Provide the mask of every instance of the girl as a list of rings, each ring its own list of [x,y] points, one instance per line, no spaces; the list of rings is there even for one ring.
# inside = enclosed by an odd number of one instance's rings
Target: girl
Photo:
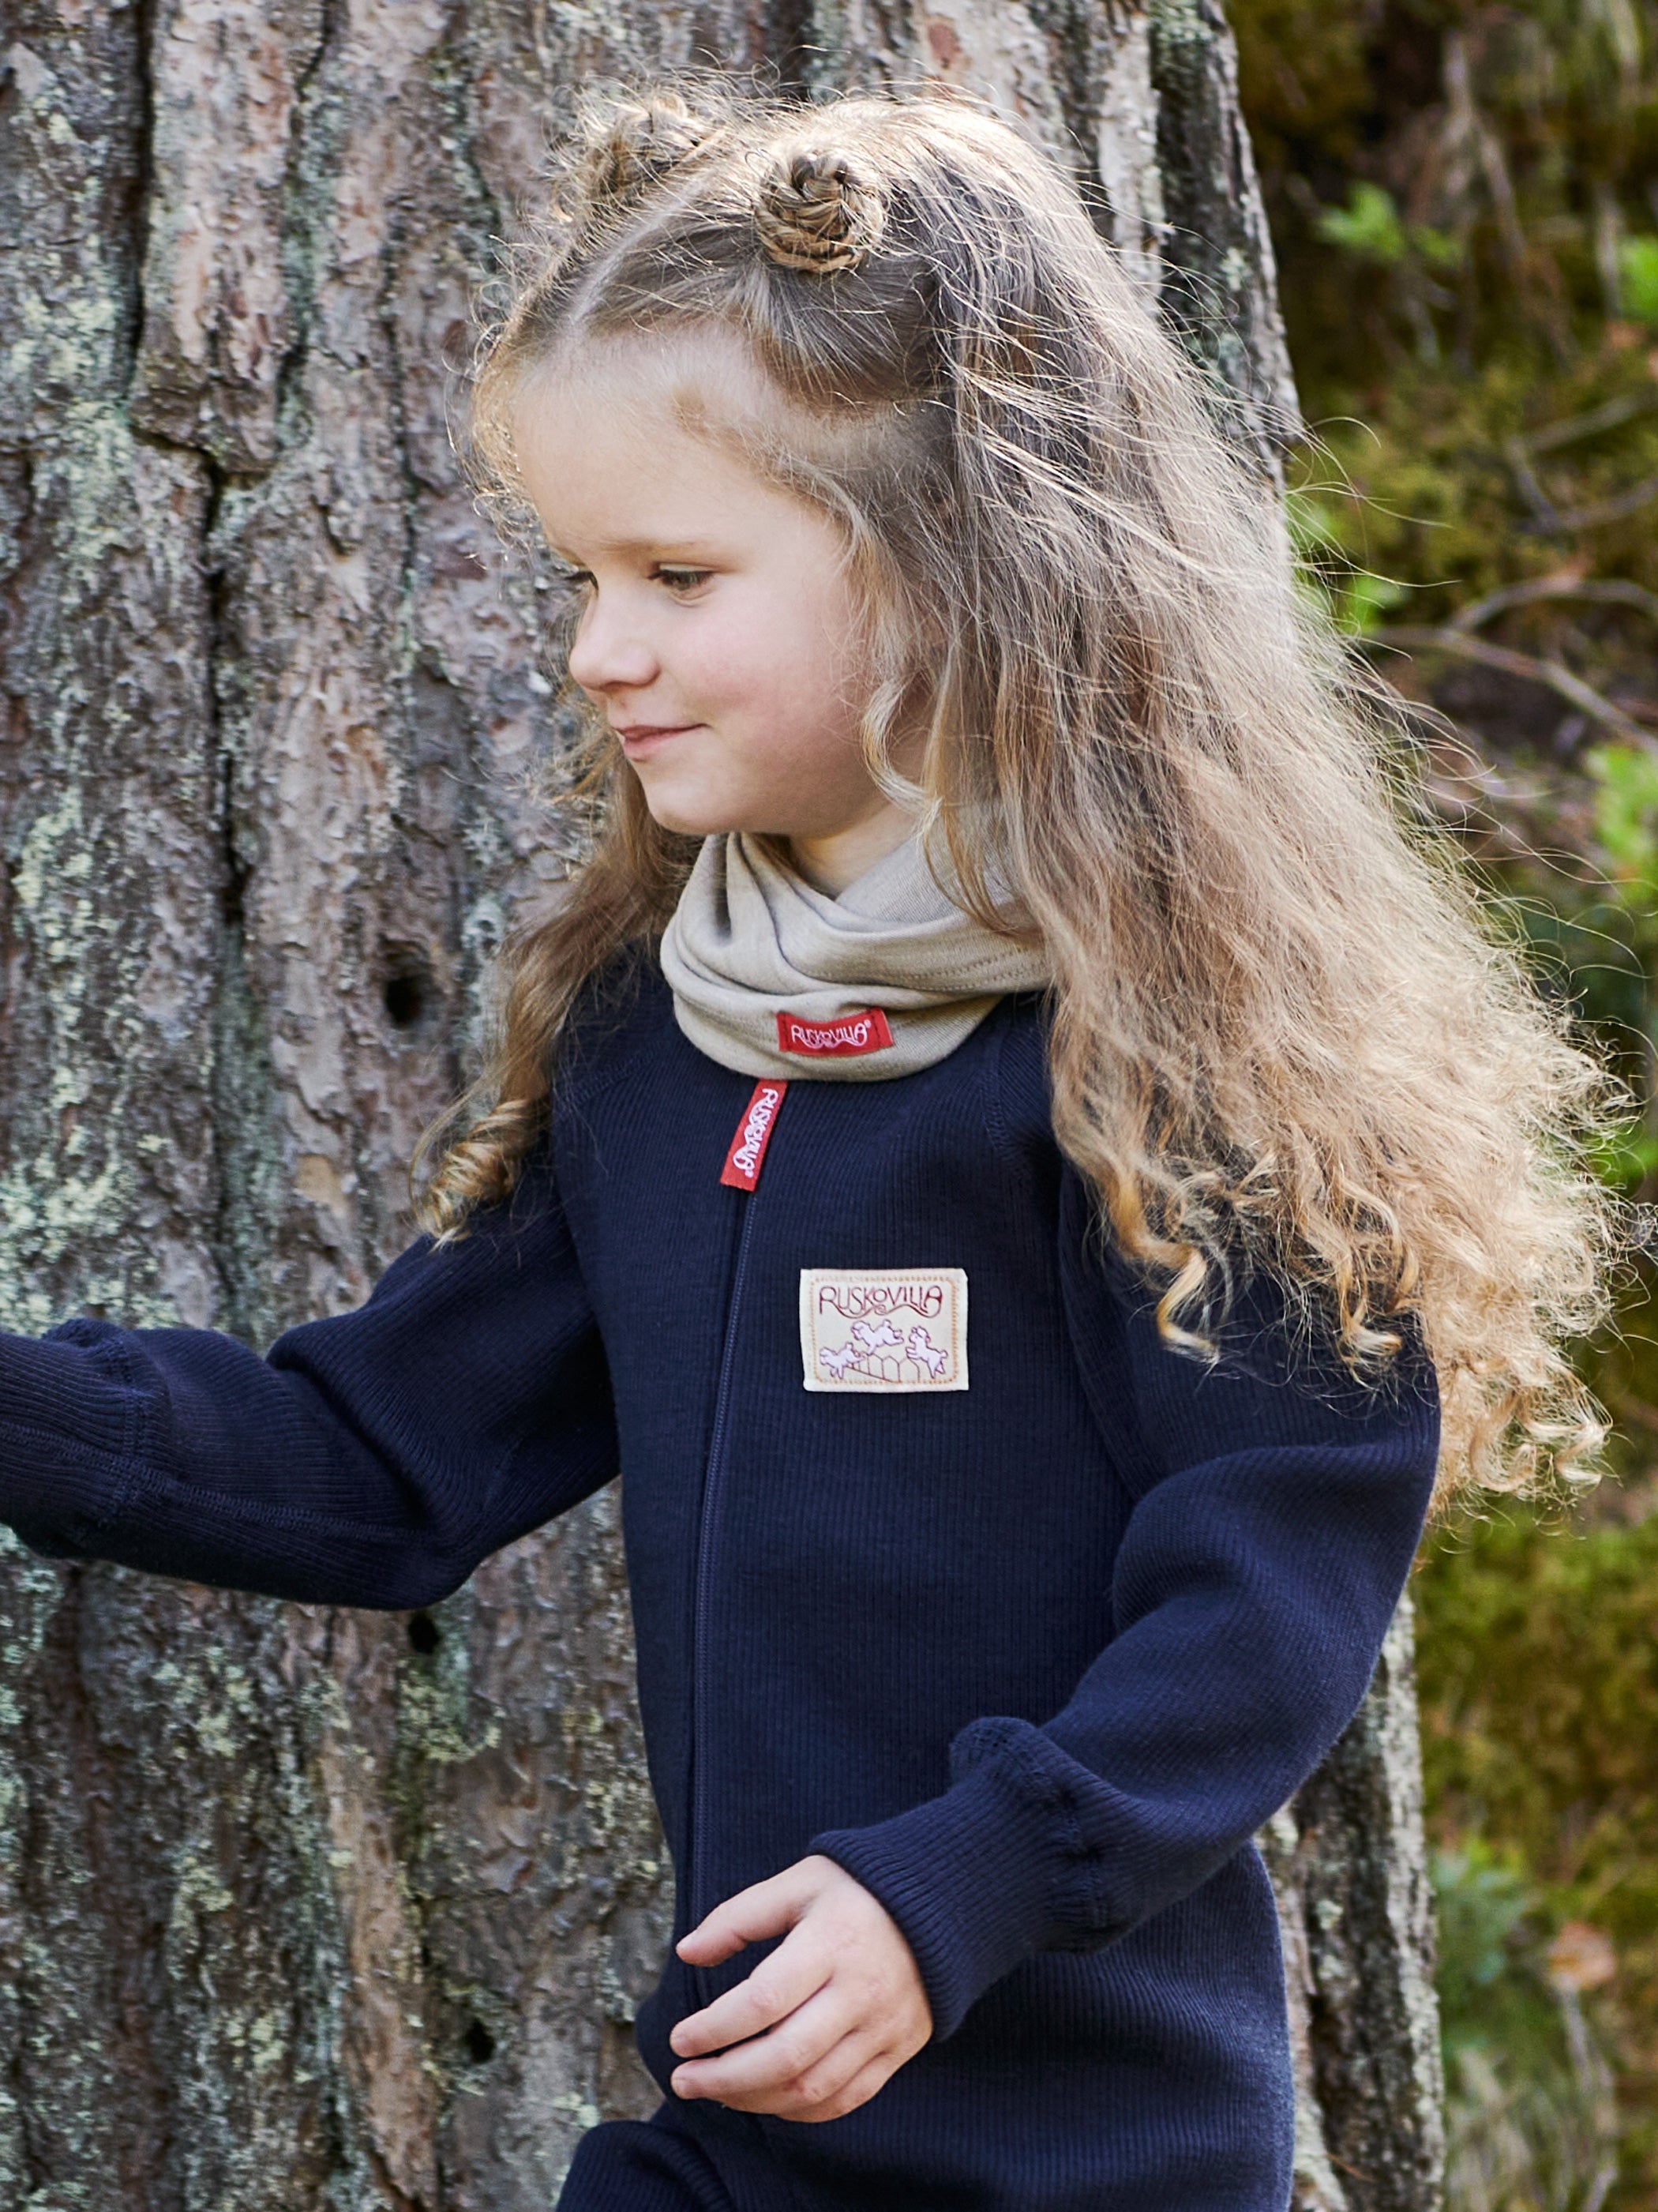
[[[678,1938],[637,2028],[663,2106],[585,2137],[561,2201],[568,2209],[1275,2212],[1289,2193],[1292,2106],[1275,1908],[1251,1836],[1321,1757],[1361,1700],[1435,1488],[1583,1471],[1600,1433],[1558,1346],[1598,1316],[1604,1215],[1579,1149],[1602,1109],[1597,1080],[1422,834],[1395,819],[1379,738],[1284,568],[1271,504],[1232,468],[1190,374],[1124,282],[1067,182],[1009,128],[956,99],[853,97],[805,111],[707,92],[592,106],[540,255],[481,363],[477,445],[498,494],[530,501],[573,587],[569,673],[589,705],[598,842],[562,908],[516,947],[498,1045],[423,1193],[427,1231],[357,1312],[293,1330],[263,1359],[218,1334],[74,1322],[0,1357],[0,1507],[36,1547],[314,1601],[415,1607],[450,1593],[483,1558],[625,1471],[626,1532],[652,1776],[677,1872]]]

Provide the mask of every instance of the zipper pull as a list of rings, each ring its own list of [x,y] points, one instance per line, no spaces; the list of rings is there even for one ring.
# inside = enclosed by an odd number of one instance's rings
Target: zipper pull
[[[722,1185],[752,1193],[756,1189],[777,1115],[788,1085],[786,1079],[763,1079],[757,1084],[732,1139],[720,1180]]]

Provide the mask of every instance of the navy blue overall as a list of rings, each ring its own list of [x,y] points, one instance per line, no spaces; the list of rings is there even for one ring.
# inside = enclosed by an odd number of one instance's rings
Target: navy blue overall
[[[1133,1276],[1099,1245],[1084,1189],[1053,1139],[1037,1005],[1010,999],[941,1064],[889,1082],[791,1084],[752,1194],[719,1180],[754,1088],[686,1043],[651,969],[587,1015],[520,1189],[456,1246],[404,1252],[359,1311],[294,1329],[263,1359],[220,1334],[72,1322],[45,1340],[0,1340],[0,1513],[39,1548],[307,1600],[412,1608],[452,1591],[481,1559],[620,1473],[650,1772],[677,1875],[677,1935],[725,1897],[816,1850],[829,1853],[886,1903],[913,1948],[934,2010],[933,2039],[858,2112],[811,2125],[666,2100],[655,2122],[599,2128],[582,2145],[562,2199],[567,2212],[1280,2212],[1289,2197],[1293,2110],[1278,1929],[1268,1881],[1249,1838],[1315,1765],[1359,1704],[1418,1540],[1436,1458],[1436,1391],[1413,1326],[1394,1388],[1367,1397],[1331,1361],[1291,1355],[1266,1277],[1244,1285],[1219,1367],[1172,1352]],[[666,2091],[671,2025],[752,1969],[753,1950],[710,1972],[670,1960],[637,2020],[641,2054]]]

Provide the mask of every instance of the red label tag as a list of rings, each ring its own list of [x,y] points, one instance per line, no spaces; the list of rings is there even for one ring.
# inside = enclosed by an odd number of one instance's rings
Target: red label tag
[[[784,1079],[762,1079],[756,1086],[735,1134],[720,1180],[723,1185],[751,1192],[756,1188],[777,1115],[788,1085]]]
[[[776,1016],[779,1047],[782,1052],[808,1057],[857,1056],[890,1048],[893,1040],[886,1016],[879,1008],[852,1012],[827,1022],[815,1022],[783,1012]]]

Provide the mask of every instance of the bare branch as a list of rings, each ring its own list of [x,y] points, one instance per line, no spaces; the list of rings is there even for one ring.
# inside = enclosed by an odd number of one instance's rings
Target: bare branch
[[[1658,473],[1645,478],[1622,492],[1576,509],[1555,512],[1552,521],[1546,522],[1540,517],[1527,526],[1534,532],[1548,534],[1588,529],[1626,518],[1658,499]]]
[[[1560,663],[1498,647],[1452,627],[1399,626],[1376,634],[1364,643],[1400,648],[1409,655],[1418,652],[1439,652],[1476,663],[1549,688],[1588,719],[1641,749],[1658,753],[1658,738]]]
[[[1658,390],[1625,393],[1580,415],[1541,428],[1513,441],[1534,457],[1619,426],[1658,409]]]
[[[1648,478],[1625,492],[1575,510],[1560,511],[1543,487],[1532,465],[1537,457],[1622,425],[1658,409],[1658,391],[1625,393],[1585,412],[1528,433],[1511,435],[1504,441],[1503,449],[1519,493],[1534,517],[1534,528],[1543,535],[1588,527],[1626,517],[1658,495],[1658,477]]]
[[[1459,633],[1467,633],[1510,610],[1549,600],[1558,599],[1631,607],[1658,622],[1658,594],[1625,580],[1582,580],[1554,574],[1533,580],[1494,592],[1456,611],[1445,627]]]

